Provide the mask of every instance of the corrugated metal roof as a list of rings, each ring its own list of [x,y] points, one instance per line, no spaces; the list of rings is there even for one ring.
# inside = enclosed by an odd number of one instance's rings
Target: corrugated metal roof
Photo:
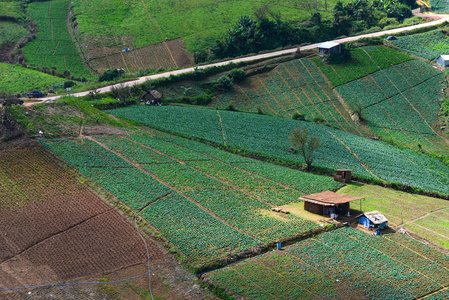
[[[361,197],[355,197],[345,194],[338,194],[334,192],[330,191],[325,191],[323,192],[309,195],[300,197],[299,199],[301,200],[310,202],[323,205],[326,206],[346,203],[357,200],[361,200],[365,198]]]
[[[374,224],[377,225],[388,221],[387,218],[378,211],[370,211],[372,212],[367,212],[363,214],[366,217]]]
[[[443,60],[448,61],[449,59],[449,55],[442,55],[440,56]]]
[[[331,42],[326,42],[321,44],[316,47],[320,48],[329,49],[339,45],[341,44],[335,42],[329,41]]]

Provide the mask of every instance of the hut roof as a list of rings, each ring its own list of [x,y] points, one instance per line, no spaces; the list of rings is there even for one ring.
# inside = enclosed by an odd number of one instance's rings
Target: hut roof
[[[363,214],[366,217],[374,224],[377,225],[388,221],[387,218],[378,211],[370,211],[372,212],[367,212]]]
[[[440,55],[440,56],[443,60],[448,61],[449,59],[449,55]]]
[[[340,45],[340,43],[338,43],[330,41],[331,42],[326,42],[319,45],[318,44],[318,48],[330,49],[336,46]]]
[[[365,199],[362,197],[356,197],[345,194],[338,194],[334,192],[330,191],[325,191],[323,192],[309,195],[300,197],[299,199],[305,201],[326,206],[333,206],[339,204],[347,203],[352,201]]]
[[[156,90],[151,90],[149,93],[156,99],[161,99],[162,97],[162,95]]]

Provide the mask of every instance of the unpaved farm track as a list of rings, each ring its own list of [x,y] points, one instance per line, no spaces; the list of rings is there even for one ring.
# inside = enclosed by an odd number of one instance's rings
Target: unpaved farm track
[[[32,148],[0,152],[0,238],[0,288],[11,288],[32,285],[50,284],[74,281],[80,278],[95,278],[131,266],[147,263],[146,250],[134,227],[117,211],[105,203],[74,175],[62,167],[43,148]],[[159,259],[163,254],[157,246],[148,240],[151,259]],[[0,299],[7,294],[12,292],[0,292]]]

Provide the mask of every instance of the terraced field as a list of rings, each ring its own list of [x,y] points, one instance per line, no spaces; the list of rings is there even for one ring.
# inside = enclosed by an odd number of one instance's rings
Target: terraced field
[[[433,297],[445,295],[449,282],[449,256],[421,243],[400,234],[377,236],[369,235],[352,228],[343,228],[288,246],[281,251],[271,252],[210,273],[206,275],[213,283],[247,299],[273,298],[282,299],[416,299],[435,292],[440,292],[425,299],[443,299]]]
[[[34,22],[38,24],[39,31],[35,40],[27,44],[23,49],[27,60],[27,64],[31,66],[52,69],[61,73],[65,71],[68,71],[77,78],[92,78],[90,71],[83,65],[80,54],[72,40],[67,28],[67,12],[70,1],[64,0],[54,0],[43,2],[34,2],[29,4],[29,13]]]
[[[418,34],[399,36],[397,40],[391,41],[394,45],[412,54],[426,59],[432,61],[436,59],[440,55],[449,53],[449,49],[448,40],[447,36],[443,34],[440,30],[435,30],[427,32]]]
[[[438,13],[444,14],[445,13],[449,13],[449,4],[447,0],[430,0],[429,2],[433,12]]]
[[[134,136],[106,136],[89,139],[63,139],[42,141],[43,145],[61,157],[91,179],[97,182],[120,199],[124,203],[136,211],[158,197],[170,193],[169,195],[151,204],[140,214],[171,242],[195,265],[201,266],[254,247],[290,238],[318,227],[315,223],[300,218],[296,216],[272,212],[271,207],[296,202],[301,195],[341,187],[332,178],[305,173],[233,155],[200,143],[164,135],[158,137]]]
[[[375,72],[404,62],[412,59],[411,57],[396,50],[382,46],[368,46],[364,47],[351,49],[351,60],[348,62],[336,64],[324,64],[319,57],[312,58],[313,61],[331,82],[333,86],[338,86],[363,77]]]
[[[445,87],[443,74],[424,62],[413,60],[383,70],[336,88],[338,92],[350,105],[355,110],[361,111],[362,117],[367,120],[367,126],[378,136],[386,140],[390,140],[399,145],[416,149],[420,147],[433,152],[441,153],[445,152],[446,140],[439,132],[439,121],[438,116],[442,98],[441,89]]]
[[[308,120],[320,120],[340,129],[362,135],[368,133],[361,128],[355,125],[351,120],[349,115],[336,97],[319,71],[311,61],[307,59],[300,59],[281,64],[271,72],[253,76],[242,83],[236,85],[232,91],[222,94],[209,105],[213,107],[225,109],[232,104],[236,109],[241,111],[258,112],[286,117],[291,117],[296,114],[302,115]]]
[[[325,126],[309,122],[296,121],[291,119],[254,114],[194,108],[170,106],[155,107],[143,106],[133,106],[109,111],[109,113],[138,122],[156,128],[191,137],[197,138],[262,156],[297,163],[303,163],[301,156],[287,152],[290,147],[288,137],[294,128],[300,127],[309,129],[310,133],[316,135],[320,138],[322,146],[316,150],[314,165],[331,170],[342,168],[348,168],[354,170],[354,174],[361,178],[378,179],[404,184],[445,195],[449,194],[449,168],[437,160],[421,153],[406,149],[400,149],[380,141],[368,139]]]

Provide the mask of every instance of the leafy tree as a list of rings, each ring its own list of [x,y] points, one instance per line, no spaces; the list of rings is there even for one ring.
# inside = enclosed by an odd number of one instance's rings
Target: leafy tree
[[[308,129],[303,129],[299,127],[294,129],[288,138],[291,142],[292,148],[298,153],[302,155],[307,166],[307,170],[311,170],[313,160],[314,158],[313,154],[316,149],[320,146],[321,142],[317,136],[313,136],[309,138],[309,133]]]

